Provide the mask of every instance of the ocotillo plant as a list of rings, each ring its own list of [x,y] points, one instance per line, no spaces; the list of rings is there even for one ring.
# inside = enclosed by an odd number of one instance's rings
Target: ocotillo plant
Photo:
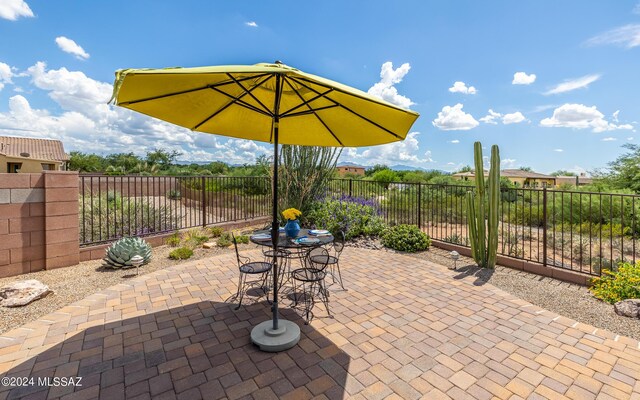
[[[500,173],[499,169],[500,165],[498,145],[492,145],[491,152],[490,168],[488,178],[488,186],[485,183],[481,142],[474,142],[475,175],[476,193],[467,192],[467,215],[469,235],[473,258],[480,267],[494,268],[496,263],[498,240],[498,208],[500,192]],[[486,207],[484,201],[488,199]]]

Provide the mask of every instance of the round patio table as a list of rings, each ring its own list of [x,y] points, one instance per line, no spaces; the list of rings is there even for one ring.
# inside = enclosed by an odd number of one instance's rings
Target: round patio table
[[[285,248],[293,253],[300,252],[304,253],[312,248],[322,246],[333,242],[334,238],[331,234],[315,236],[310,234],[308,229],[301,229],[298,235],[298,238],[304,237],[311,238],[316,238],[320,240],[315,243],[298,243],[293,239],[287,238],[284,231],[279,232],[278,245],[278,249]],[[256,244],[263,246],[272,247],[272,242],[270,238],[267,240],[260,240],[254,239],[254,236],[261,234],[271,235],[270,230],[260,230],[253,232],[250,236],[250,241]]]

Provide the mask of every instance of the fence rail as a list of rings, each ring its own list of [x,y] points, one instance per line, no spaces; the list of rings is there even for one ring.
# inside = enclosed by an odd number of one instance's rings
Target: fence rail
[[[183,177],[155,176],[86,176],[80,175],[79,180],[79,221],[80,245],[85,246],[109,242],[124,236],[146,236],[218,223],[250,219],[269,215],[271,210],[270,195],[270,180],[266,177],[215,177],[211,176]]]
[[[521,188],[502,188],[499,208],[499,254],[545,265],[558,267],[598,276],[602,270],[615,268],[619,261],[635,262],[638,258],[637,242],[640,231],[640,196],[635,195]],[[448,243],[469,246],[467,233],[465,196],[467,191],[473,190],[474,186],[434,184],[387,183],[353,180],[332,180],[329,186],[329,196],[341,196],[360,197],[375,201],[386,223],[393,224],[411,224],[419,227],[433,238]]]
[[[559,267],[597,276],[604,269],[612,269],[621,261],[635,262],[638,258],[637,242],[640,231],[640,196],[619,194],[520,188],[503,188],[500,193],[499,254],[549,266]],[[186,177],[144,176],[81,176],[79,184],[80,246],[109,242],[123,236],[144,236],[217,223],[250,219],[271,215],[271,183],[268,177],[218,177],[208,176]],[[380,209],[381,215],[387,224],[411,224],[419,227],[433,238],[448,243],[468,246],[465,194],[474,186],[437,184],[385,183],[358,180],[334,179],[329,182],[326,195],[339,198],[356,197],[372,200]]]

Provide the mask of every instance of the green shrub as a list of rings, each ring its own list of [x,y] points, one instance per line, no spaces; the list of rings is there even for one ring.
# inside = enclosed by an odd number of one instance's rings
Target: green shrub
[[[379,214],[379,209],[374,201],[356,197],[342,196],[342,197],[315,203],[311,211],[307,216],[307,220],[308,224],[319,229],[327,229],[335,236],[344,231],[347,240],[361,235],[372,236],[376,236],[380,235],[386,226]]]
[[[184,238],[187,246],[193,248],[197,247],[208,241],[209,237],[208,234],[199,228],[191,229],[185,233]]]
[[[186,259],[190,258],[193,254],[193,250],[187,247],[180,247],[170,252],[169,257],[171,259],[177,260]]]
[[[607,269],[603,269],[601,277],[592,279],[590,290],[594,296],[600,299],[612,304],[622,300],[634,298],[640,298],[640,261],[635,264],[629,263],[620,263],[618,267],[617,271],[611,271]]]
[[[177,232],[166,238],[165,243],[171,247],[176,247],[180,244],[181,240],[180,236]]]
[[[217,242],[217,246],[220,247],[228,247],[233,244],[232,243],[230,234],[225,232],[218,238]]]
[[[247,235],[237,235],[236,238],[236,242],[239,244],[248,244],[249,242],[249,236]]]
[[[210,233],[212,237],[219,237],[223,234],[224,230],[224,229],[220,227],[215,226],[213,227],[208,228]]]
[[[425,250],[430,246],[431,242],[430,238],[416,226],[403,224],[386,229],[382,236],[382,244],[386,247],[401,251],[409,252],[413,252]]]
[[[168,198],[173,200],[177,200],[181,199],[181,194],[180,190],[174,189],[173,189],[169,191],[167,195]]]

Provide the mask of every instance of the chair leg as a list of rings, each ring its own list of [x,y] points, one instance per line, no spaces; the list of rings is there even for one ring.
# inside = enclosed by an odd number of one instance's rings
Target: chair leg
[[[242,273],[240,273],[238,286],[238,290],[236,294],[236,300],[239,296],[239,300],[238,305],[235,309],[236,310],[240,309],[241,305],[242,305],[242,301],[244,294],[244,283],[246,280],[246,274]]]
[[[338,272],[338,280],[340,285],[342,289],[346,291],[345,287],[344,287],[340,269],[339,264],[339,262],[336,262],[335,266],[335,270],[336,268]],[[334,279],[334,283],[335,281],[335,275],[332,271],[332,275]]]
[[[320,280],[322,281],[319,281],[319,294],[323,303],[324,303],[326,309],[329,317],[333,318],[330,311],[329,304],[329,293],[324,282],[324,280]]]

